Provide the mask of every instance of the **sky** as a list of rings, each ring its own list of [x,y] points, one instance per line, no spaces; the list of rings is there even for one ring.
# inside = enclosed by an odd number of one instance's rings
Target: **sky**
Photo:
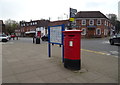
[[[11,19],[17,21],[23,21],[21,20],[28,21],[32,20],[49,19],[49,17],[51,21],[60,20],[68,19],[69,17],[69,8],[72,8],[77,9],[78,13],[80,11],[101,11],[104,15],[111,13],[118,15],[118,3],[120,0],[0,0],[0,20],[6,21],[4,20]]]

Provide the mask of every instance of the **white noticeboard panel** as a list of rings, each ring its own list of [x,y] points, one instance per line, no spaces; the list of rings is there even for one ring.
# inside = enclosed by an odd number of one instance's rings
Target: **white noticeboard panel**
[[[62,27],[60,26],[56,26],[58,27],[50,27],[50,42],[57,43],[62,43]]]

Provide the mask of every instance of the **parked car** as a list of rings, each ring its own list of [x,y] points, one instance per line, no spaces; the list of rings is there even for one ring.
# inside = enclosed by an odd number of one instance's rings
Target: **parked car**
[[[48,41],[48,35],[44,35],[41,39],[43,40],[41,41]]]
[[[15,38],[16,36],[13,34],[11,34],[11,38]]]
[[[4,34],[0,34],[0,41],[3,42],[7,42],[9,40],[8,36]]]
[[[115,35],[111,37],[110,37],[109,41],[111,45],[118,44],[120,44],[120,34],[117,34]]]

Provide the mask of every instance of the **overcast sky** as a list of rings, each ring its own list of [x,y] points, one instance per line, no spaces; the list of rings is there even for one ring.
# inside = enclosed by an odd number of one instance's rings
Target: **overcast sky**
[[[10,19],[18,21],[24,20],[27,21],[33,20],[48,19],[49,19],[49,16],[52,21],[57,20],[58,20],[58,16],[59,18],[60,19],[66,19],[69,14],[69,9],[70,7],[73,8],[77,9],[77,11],[100,11],[106,15],[106,14],[113,13],[117,15],[118,15],[118,1],[120,1],[120,0],[0,0],[0,21],[1,19],[4,20]]]

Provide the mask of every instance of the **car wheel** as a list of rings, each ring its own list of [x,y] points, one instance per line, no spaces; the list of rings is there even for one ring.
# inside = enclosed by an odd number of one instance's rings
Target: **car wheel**
[[[44,39],[41,40],[44,41]]]
[[[110,40],[110,44],[113,45],[114,45],[114,41],[112,40]]]
[[[5,39],[2,39],[2,42],[7,42],[9,40]]]

